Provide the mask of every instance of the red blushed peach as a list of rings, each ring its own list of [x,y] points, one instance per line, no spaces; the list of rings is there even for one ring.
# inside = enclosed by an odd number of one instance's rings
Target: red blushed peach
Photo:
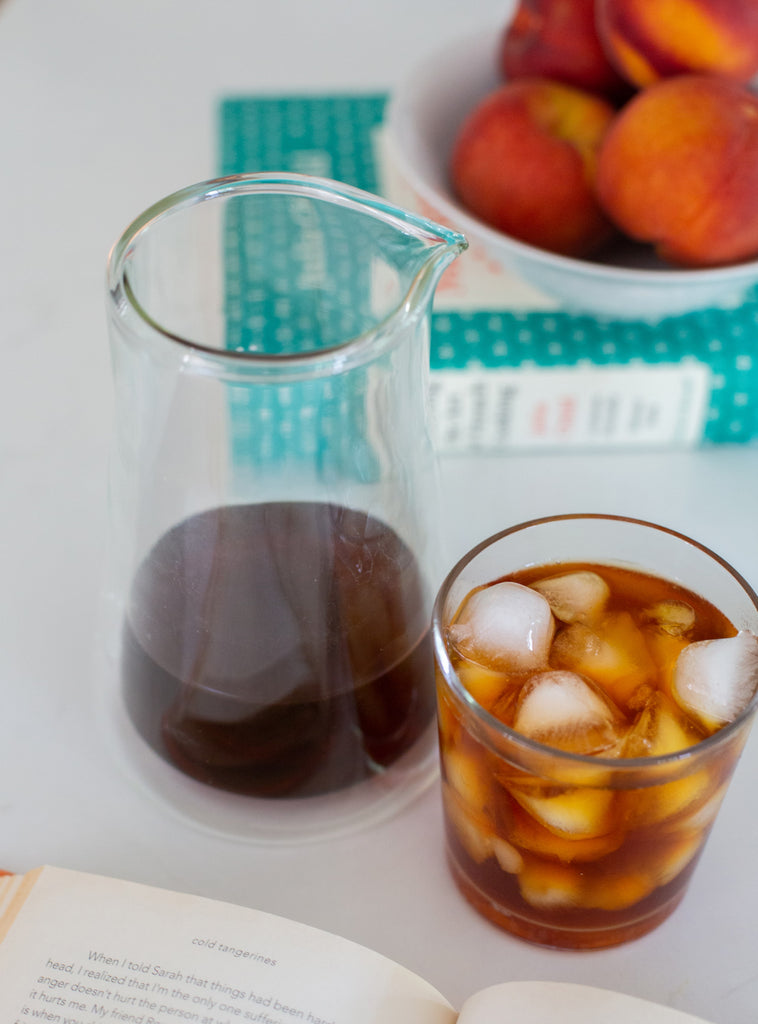
[[[558,253],[575,256],[589,255],[605,243],[615,232],[597,202],[594,187],[596,156],[602,139],[614,115],[614,107],[595,95],[544,78],[525,78],[510,82],[487,96],[471,113],[461,128],[452,153],[450,178],[461,204],[485,223],[522,241]]]
[[[597,189],[601,205],[622,231],[636,239],[653,244],[662,258],[682,266],[713,266],[738,262],[758,255],[758,98],[745,85],[716,75],[686,75],[664,80],[638,93],[617,117],[605,137],[598,160]]]
[[[758,5],[752,0],[596,0],[597,31],[608,57],[622,75],[636,87],[643,88],[663,78],[686,73],[716,73],[747,82],[758,70]]]
[[[629,87],[611,64],[598,37],[595,20],[595,0],[520,0],[514,15],[502,34],[499,52],[500,69],[507,80],[536,76],[551,78],[613,98],[621,98],[628,93]]]

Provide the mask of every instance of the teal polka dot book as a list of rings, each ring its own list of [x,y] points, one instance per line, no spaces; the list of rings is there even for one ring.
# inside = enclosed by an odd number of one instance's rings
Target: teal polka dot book
[[[439,285],[432,315],[430,366],[430,399],[436,442],[441,452],[559,449],[614,449],[679,447],[713,443],[748,443],[758,436],[758,289],[749,293],[739,308],[710,309],[653,322],[596,317],[568,310],[493,265],[473,248],[449,268]],[[398,204],[429,213],[398,176],[383,135],[386,95],[228,97],[219,106],[219,174],[286,171],[332,178],[384,196]],[[265,238],[266,261],[292,259],[286,236],[273,225],[229,223],[227,288],[238,308],[228,334],[228,345],[245,349],[245,324],[265,323],[273,338],[287,346],[297,325],[291,311],[267,302],[255,284],[255,264],[238,259]],[[272,410],[272,430],[284,429],[291,438],[293,409]],[[307,410],[297,410],[298,422],[307,422]],[[349,288],[349,257],[343,272]],[[275,437],[265,442],[275,452]]]

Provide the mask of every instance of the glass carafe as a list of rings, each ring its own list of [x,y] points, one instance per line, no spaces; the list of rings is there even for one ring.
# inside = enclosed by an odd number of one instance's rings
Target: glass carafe
[[[343,831],[389,813],[420,791],[434,773],[433,663],[429,635],[431,601],[441,573],[436,467],[427,424],[428,318],[435,282],[466,243],[459,235],[341,184],[296,175],[264,174],[214,180],[184,190],[151,207],[128,228],[108,258],[108,302],[116,407],[111,476],[111,557],[108,646],[113,678],[108,713],[123,752],[150,788],[191,820],[222,832],[259,840],[300,840]]]

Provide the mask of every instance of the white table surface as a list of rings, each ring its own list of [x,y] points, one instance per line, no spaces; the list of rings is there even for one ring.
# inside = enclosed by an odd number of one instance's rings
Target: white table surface
[[[388,90],[423,48],[504,17],[508,2],[480,0],[477,10],[456,0],[286,0],[265,4],[259,0],[0,0],[0,723],[0,864],[21,871],[45,861],[202,893],[301,919],[366,944],[420,972],[456,1004],[480,986],[508,979],[572,980],[612,987],[701,1015],[718,1024],[753,1024],[758,1016],[758,814],[758,735],[750,742],[686,900],[672,919],[648,937],[614,951],[581,954],[539,950],[497,931],[464,903],[448,877],[443,857],[439,800],[436,786],[390,822],[350,837],[300,848],[261,848],[212,837],[179,822],[128,784],[107,748],[92,713],[91,656],[104,547],[105,474],[111,413],[110,371],[104,324],[103,276],[106,251],[130,219],[157,198],[215,172],[215,104],[222,95],[267,92]],[[689,533],[729,558],[749,579],[758,580],[755,522],[758,505],[758,449],[726,447],[695,451],[597,455],[550,455],[444,460],[445,526],[452,557],[501,526],[538,515],[564,511],[603,511],[649,518]]]

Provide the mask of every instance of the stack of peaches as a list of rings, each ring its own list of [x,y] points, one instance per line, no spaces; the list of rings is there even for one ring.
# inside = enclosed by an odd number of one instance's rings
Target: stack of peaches
[[[472,110],[459,131],[451,158],[451,181],[461,203],[483,222],[515,238],[545,250],[579,258],[598,257],[604,248],[623,236],[650,245],[665,262],[681,267],[708,267],[733,264],[758,256],[758,97],[749,84],[758,71],[758,0],[521,0],[503,31],[497,55],[503,83]]]

